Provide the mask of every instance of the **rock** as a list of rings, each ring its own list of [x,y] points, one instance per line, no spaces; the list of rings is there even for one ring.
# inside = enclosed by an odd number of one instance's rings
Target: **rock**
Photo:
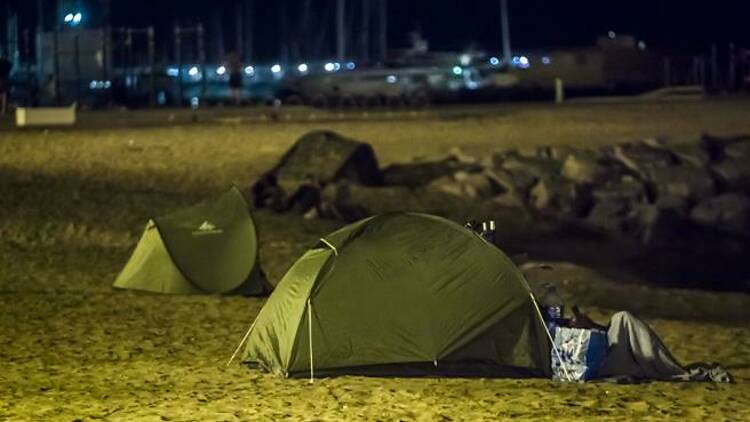
[[[505,208],[516,209],[526,209],[523,199],[513,192],[509,191],[495,197],[491,199],[491,203],[498,206]]]
[[[501,162],[499,166],[494,168],[494,172],[499,175],[503,174],[519,194],[526,195],[531,187],[539,180],[553,178],[559,175],[561,163],[552,160],[511,156]]]
[[[650,169],[656,167],[661,167],[673,165],[678,163],[678,159],[673,153],[663,148],[656,148],[652,145],[648,145],[644,143],[639,143],[635,144],[625,144],[612,147],[606,150],[608,157],[621,165],[633,174],[643,180],[646,179],[645,173]]]
[[[712,161],[717,161],[723,158],[725,155],[727,148],[736,143],[743,143],[750,140],[750,136],[745,135],[726,137],[718,137],[705,134],[701,138],[701,143],[704,148],[709,154]]]
[[[684,206],[678,201],[662,201],[661,203],[653,204],[638,204],[634,209],[637,220],[633,226],[633,230],[637,233],[640,239],[643,244],[652,246],[656,244],[666,244],[673,240],[676,234],[679,234],[684,227],[686,219],[684,212]]]
[[[711,158],[708,152],[698,144],[686,144],[682,145],[676,145],[670,148],[672,152],[682,164],[691,165],[695,167],[706,167],[711,163]]]
[[[453,155],[449,155],[439,159],[423,160],[407,163],[393,164],[387,167],[383,171],[385,185],[416,187],[426,186],[433,181],[443,177],[450,176],[459,171],[472,172],[477,172],[482,170],[481,165],[475,162],[467,162]]]
[[[633,177],[629,175],[624,175],[615,180],[609,181],[602,185],[597,186],[592,192],[592,196],[595,201],[600,200],[614,200],[627,202],[635,204],[635,203],[646,202],[647,197],[644,185]]]
[[[252,186],[255,206],[264,207],[269,199],[281,196],[288,198],[295,196],[302,185],[313,183],[322,186],[341,180],[345,180],[364,185],[378,185],[382,183],[382,176],[373,149],[369,144],[352,140],[330,131],[313,131],[304,135],[288,150],[275,167],[265,174]],[[281,188],[281,193],[273,191]]]
[[[725,158],[720,162],[711,166],[710,169],[711,173],[715,178],[719,188],[724,191],[745,192],[750,192],[750,167],[746,160],[741,160],[733,158]]]
[[[586,218],[586,222],[593,227],[608,232],[624,232],[628,231],[637,215],[630,204],[620,201],[606,200],[595,202]]]
[[[586,222],[593,227],[608,232],[633,232],[640,226],[638,205],[646,203],[646,193],[645,188],[641,183],[631,176],[623,176],[618,179],[597,187],[592,193],[592,206],[586,218]]]
[[[739,160],[746,160],[750,159],[750,139],[746,138],[742,138],[742,139],[730,144],[724,148],[724,157],[727,158]]]
[[[414,192],[409,187],[398,186],[369,187],[353,184],[332,184],[323,189],[321,209],[326,217],[350,220],[343,215],[351,211],[365,215],[372,215],[387,212],[403,210],[409,210],[420,211],[420,205]]]
[[[590,151],[582,151],[581,149],[569,146],[550,146],[542,147],[538,148],[537,153],[537,158],[547,159],[559,162],[563,162],[570,154],[579,154],[583,152],[592,152]]]
[[[491,177],[484,173],[471,173],[460,171],[452,175],[443,177],[434,181],[427,186],[427,189],[434,189],[469,199],[489,199],[507,190]]]
[[[698,167],[707,167],[711,161],[711,157],[700,137],[692,137],[685,139],[663,139],[658,142],[657,147],[669,150],[677,159],[680,164],[686,164]]]
[[[563,177],[578,184],[591,184],[602,179],[606,174],[606,169],[598,160],[595,154],[588,153],[569,153],[562,164],[560,172]]]
[[[726,193],[721,195],[706,199],[702,201],[693,208],[690,213],[691,220],[698,224],[705,226],[709,226],[735,235],[750,236],[750,199],[746,196],[733,193]]]
[[[684,198],[694,202],[707,197],[714,195],[716,191],[715,183],[710,173],[703,168],[686,164],[680,165],[650,167],[645,170],[645,177],[653,200],[657,200],[658,198],[668,196]]]
[[[353,200],[351,191],[353,186],[345,181],[342,181],[337,183],[328,185],[321,193],[321,203],[317,211],[317,217],[322,217],[331,218],[348,222],[353,222],[368,216],[368,212],[366,208]]]
[[[549,178],[545,179],[539,179],[531,189],[528,196],[528,201],[529,207],[543,215],[559,218],[575,218],[580,217],[586,213],[590,204],[589,198],[581,188],[571,181],[560,178]]]

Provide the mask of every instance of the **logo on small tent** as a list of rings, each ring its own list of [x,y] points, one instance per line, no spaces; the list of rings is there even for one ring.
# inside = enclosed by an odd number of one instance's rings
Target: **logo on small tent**
[[[223,233],[223,229],[218,228],[212,223],[208,221],[204,221],[198,228],[197,230],[193,231],[192,235],[220,234]]]

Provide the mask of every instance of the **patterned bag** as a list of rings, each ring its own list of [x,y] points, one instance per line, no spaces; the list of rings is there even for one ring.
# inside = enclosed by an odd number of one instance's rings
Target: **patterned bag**
[[[554,331],[554,338],[555,344],[562,358],[562,363],[553,347],[551,354],[553,379],[565,381],[585,381],[594,378],[606,355],[608,344],[606,332],[601,330],[563,327],[557,327]]]

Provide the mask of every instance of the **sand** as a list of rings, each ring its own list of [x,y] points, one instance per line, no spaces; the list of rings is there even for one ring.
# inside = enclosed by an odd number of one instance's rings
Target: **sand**
[[[226,420],[390,421],[569,420],[750,420],[750,299],[749,295],[662,288],[570,262],[551,262],[553,270],[538,270],[533,262],[525,267],[532,282],[556,280],[566,298],[573,299],[601,322],[618,309],[627,309],[648,320],[682,362],[709,361],[722,363],[735,376],[736,384],[654,382],[632,385],[559,383],[541,379],[386,378],[342,377],[315,380],[278,378],[235,363],[225,368],[227,359],[262,305],[264,300],[214,296],[172,297],[113,290],[110,283],[127,258],[148,217],[191,203],[231,181],[245,182],[273,164],[298,128],[262,129],[280,144],[261,144],[253,127],[202,127],[99,131],[7,132],[0,134],[0,365],[0,420],[16,421],[133,420],[153,421]],[[271,279],[276,280],[317,237],[339,226],[338,222],[257,213],[263,246],[261,260]],[[446,140],[460,131],[459,123],[441,123],[408,130],[419,150],[440,152],[451,144]],[[481,143],[484,131],[472,131],[476,121],[464,122],[466,138],[452,145]],[[381,145],[388,160],[394,160],[407,149]],[[353,128],[355,134],[390,130],[385,125]],[[501,123],[490,121],[482,124],[494,128]]]

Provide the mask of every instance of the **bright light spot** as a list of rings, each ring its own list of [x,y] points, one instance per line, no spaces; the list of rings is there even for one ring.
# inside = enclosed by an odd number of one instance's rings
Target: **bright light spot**
[[[471,62],[471,56],[468,54],[461,54],[459,59],[462,66],[468,66]]]
[[[167,76],[173,77],[177,77],[179,74],[179,69],[175,67],[168,67],[166,71]]]
[[[461,75],[463,73],[463,69],[459,66],[454,66],[452,69],[453,74],[457,75]]]
[[[526,69],[530,67],[530,62],[527,56],[520,56],[518,62],[518,66],[523,69]]]
[[[542,56],[542,63],[546,65],[549,65],[551,62],[550,58],[548,56],[544,56],[543,58]]]
[[[192,97],[190,101],[191,107],[195,109],[196,108],[198,108],[199,104],[199,98],[197,97]]]
[[[516,65],[520,64],[520,58],[517,56],[513,56],[512,59],[512,63]]]
[[[332,64],[334,65],[334,71],[336,71],[340,70],[341,66],[341,64],[337,62],[336,62]]]
[[[645,51],[647,47],[645,42],[643,41],[639,41],[638,44],[638,48],[643,51],[644,49]]]
[[[478,88],[479,86],[478,82],[471,80],[467,82],[467,88],[471,90],[474,90]]]
[[[386,78],[386,80],[387,82],[392,84],[397,82],[397,77],[394,75],[388,75]]]
[[[275,65],[271,66],[271,70],[273,73],[277,73],[281,72],[282,69],[280,64],[273,64]]]
[[[611,30],[608,32],[608,36],[610,39],[614,39],[616,38],[616,34],[615,31]]]
[[[497,57],[492,57],[489,59],[489,63],[494,66],[495,66],[499,65],[500,61]]]
[[[334,69],[335,68],[334,63],[329,62],[324,65],[324,67],[325,71],[332,72]]]
[[[254,67],[249,65],[247,66],[246,66],[244,70],[246,74],[252,76],[254,73]]]
[[[75,14],[72,19],[72,23],[75,25],[79,24],[82,20],[82,14],[79,12]]]
[[[97,82],[96,80],[92,80],[89,85],[89,88],[92,89],[92,90],[97,88]]]
[[[356,64],[353,62],[349,62],[346,64],[346,68],[349,70],[354,70],[356,68]]]
[[[64,20],[65,23],[69,23],[73,21],[74,17],[75,16],[71,13],[67,13],[69,14],[65,15]]]
[[[223,66],[220,66],[216,69],[216,73],[219,75],[224,75],[226,72],[226,67],[222,65]]]
[[[189,75],[194,77],[198,75],[199,71],[199,70],[195,65],[188,70],[188,73]]]
[[[302,63],[297,66],[297,70],[301,73],[304,73],[308,71],[308,66],[306,63]]]
[[[111,81],[108,80],[104,82],[104,88],[106,88],[107,89],[111,87]]]
[[[163,91],[159,91],[157,95],[157,100],[158,104],[162,105],[166,104],[167,98],[166,93]]]

